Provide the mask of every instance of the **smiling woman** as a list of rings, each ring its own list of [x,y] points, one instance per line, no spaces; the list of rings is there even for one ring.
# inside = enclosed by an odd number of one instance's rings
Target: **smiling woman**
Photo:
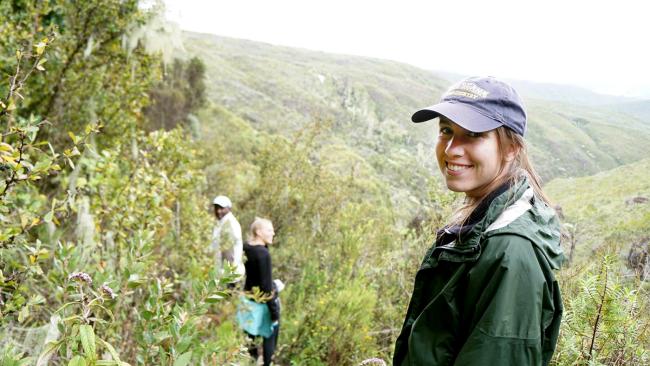
[[[436,118],[440,119],[436,147],[436,158],[448,188],[453,191],[465,193],[465,205],[457,210],[450,223],[439,231],[434,245],[429,249],[416,276],[413,292],[402,330],[397,340],[394,355],[394,365],[546,365],[550,362],[558,337],[562,308],[560,293],[553,272],[563,260],[558,219],[541,189],[538,178],[528,159],[523,138],[526,128],[526,114],[520,98],[513,88],[495,78],[467,78],[452,87],[437,105],[416,112],[411,119],[416,123]]]
[[[441,117],[438,139],[436,146],[436,154],[438,163],[449,189],[456,192],[463,192],[469,197],[475,198],[484,196],[488,192],[492,191],[502,178],[503,172],[496,131],[478,133],[467,130],[452,122],[448,118]],[[507,159],[511,160],[515,150],[510,149]]]

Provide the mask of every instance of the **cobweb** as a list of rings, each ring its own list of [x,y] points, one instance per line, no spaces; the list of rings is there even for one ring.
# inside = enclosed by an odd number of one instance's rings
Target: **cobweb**
[[[57,326],[61,318],[57,315],[53,315],[50,319],[50,323],[39,327],[22,327],[16,324],[8,324],[0,328],[0,349],[12,348],[17,353],[21,353],[27,356],[37,358],[42,352],[47,343],[58,340],[60,333]]]

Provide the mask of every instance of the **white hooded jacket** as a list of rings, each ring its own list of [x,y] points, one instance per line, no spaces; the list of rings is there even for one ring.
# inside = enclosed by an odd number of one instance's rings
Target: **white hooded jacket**
[[[243,252],[243,244],[241,228],[240,224],[232,213],[228,212],[225,216],[215,222],[212,238],[212,249],[215,253],[215,263],[218,269],[222,269],[222,252],[232,250],[233,259],[232,263],[236,268],[236,273],[243,276],[245,272],[245,268],[242,262]]]

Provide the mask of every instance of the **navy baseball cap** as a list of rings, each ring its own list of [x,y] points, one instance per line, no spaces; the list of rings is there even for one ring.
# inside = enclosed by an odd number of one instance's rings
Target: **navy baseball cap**
[[[469,131],[476,132],[485,132],[504,125],[519,135],[525,136],[527,118],[523,103],[517,92],[509,85],[493,77],[469,77],[452,86],[442,97],[439,103],[427,108],[415,112],[412,117],[412,121],[418,123],[427,121],[440,116],[445,117]]]

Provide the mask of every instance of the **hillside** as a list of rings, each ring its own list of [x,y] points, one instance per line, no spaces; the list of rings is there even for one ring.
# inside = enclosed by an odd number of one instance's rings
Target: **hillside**
[[[415,160],[426,170],[436,170],[427,154],[433,146],[433,128],[430,124],[412,125],[410,115],[414,110],[434,103],[451,83],[444,76],[393,61],[331,54],[195,33],[184,33],[185,47],[190,55],[198,55],[205,61],[207,68],[209,96],[213,103],[223,106],[251,123],[253,127],[274,133],[287,134],[317,120],[333,120],[332,143],[348,147],[365,159],[391,182],[399,181],[400,176],[391,174],[397,167],[396,163],[385,164],[384,160],[402,163]],[[573,100],[564,95],[574,95],[576,88],[558,86],[533,88],[532,83],[526,83],[525,91],[542,89],[548,92],[524,93],[530,119],[528,139],[531,143],[532,157],[544,179],[589,175],[640,159],[647,153],[647,142],[650,138],[650,123],[613,109],[539,99],[553,93],[560,99]],[[579,102],[588,99],[588,92],[577,93]],[[621,101],[615,98],[607,98],[593,103]]]
[[[641,161],[619,167],[615,169],[587,177],[563,179],[556,179],[546,184],[546,191],[554,201],[560,205],[568,223],[572,225],[571,230],[575,231],[580,244],[576,249],[577,258],[587,259],[593,250],[609,245],[619,245],[625,255],[632,243],[648,237],[650,230],[650,176],[650,159],[647,158]]]
[[[647,123],[650,123],[650,100],[643,100],[639,101],[630,101],[609,106],[611,109],[621,111],[628,114],[633,116]]]

